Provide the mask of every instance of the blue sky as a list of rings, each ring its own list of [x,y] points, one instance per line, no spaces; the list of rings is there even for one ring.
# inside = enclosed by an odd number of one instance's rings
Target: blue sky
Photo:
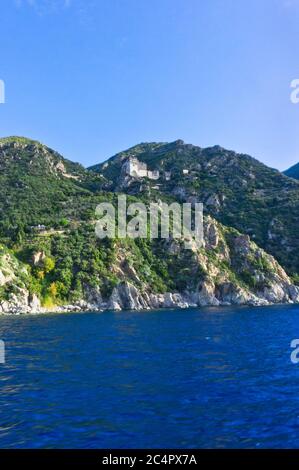
[[[178,139],[204,147],[216,144],[252,155],[271,166],[284,169],[299,160],[299,104],[295,105],[290,102],[290,82],[299,76],[299,64],[297,47],[299,34],[299,0],[1,0],[1,47],[0,77],[6,84],[6,103],[0,105],[0,136],[22,135],[39,140],[61,152],[66,157],[87,165],[94,164],[119,151],[143,141],[170,141]]]

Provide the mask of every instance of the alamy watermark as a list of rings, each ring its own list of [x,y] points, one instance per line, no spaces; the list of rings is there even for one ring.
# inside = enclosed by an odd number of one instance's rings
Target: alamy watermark
[[[291,82],[290,87],[293,89],[290,95],[290,99],[293,104],[295,104],[299,103],[299,79],[297,78],[298,79],[293,79]]]
[[[293,364],[298,364],[299,362],[299,339],[293,339],[291,342],[290,346],[293,350],[291,354],[290,359]]]
[[[127,238],[174,239],[183,240],[186,248],[192,249],[195,242],[197,247],[202,246],[203,240],[203,203],[197,203],[193,204],[189,203],[180,204],[176,202],[169,204],[162,202],[152,202],[147,205],[141,202],[135,202],[128,204],[126,195],[119,195],[116,208],[111,202],[104,202],[99,204],[96,209],[97,220],[95,229],[96,235],[99,239],[108,238]]]
[[[0,104],[4,104],[5,102],[5,85],[4,81],[0,79]]]
[[[0,364],[4,364],[5,362],[5,342],[2,340],[0,340]]]

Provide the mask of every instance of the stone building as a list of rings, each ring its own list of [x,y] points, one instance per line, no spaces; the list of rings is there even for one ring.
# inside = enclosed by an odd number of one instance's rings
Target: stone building
[[[150,179],[155,180],[159,179],[160,175],[160,174],[158,170],[154,170],[152,171],[148,170],[147,173],[147,177]]]
[[[146,163],[140,162],[136,157],[132,156],[128,158],[124,164],[124,169],[126,173],[130,176],[135,177],[146,177],[148,172],[147,171],[147,167]]]
[[[152,180],[158,180],[161,175],[159,170],[147,170],[147,164],[139,161],[138,158],[132,155],[126,159],[123,165],[123,169],[124,173],[134,178],[142,178],[146,177]],[[163,174],[164,179],[168,182],[171,178],[171,172],[166,170]]]

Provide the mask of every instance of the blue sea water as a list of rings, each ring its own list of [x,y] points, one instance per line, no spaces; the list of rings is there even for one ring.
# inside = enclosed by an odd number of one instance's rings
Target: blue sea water
[[[292,364],[290,342],[299,336],[299,306],[276,306],[263,308],[219,308],[141,312],[69,314],[0,317],[0,338],[6,342],[6,363],[0,366],[0,448],[283,448],[299,448],[299,365]]]

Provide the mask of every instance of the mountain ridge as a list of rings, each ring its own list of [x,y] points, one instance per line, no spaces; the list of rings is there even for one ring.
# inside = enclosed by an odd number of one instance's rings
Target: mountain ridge
[[[279,259],[289,272],[294,274],[299,272],[299,241],[294,230],[299,222],[299,182],[245,154],[237,153],[219,146],[203,148],[183,143],[179,140],[169,144],[141,144],[119,153],[92,169],[108,180],[107,189],[113,191],[124,190],[131,194],[153,193],[157,192],[177,197],[182,201],[197,200],[204,203],[207,212],[221,222],[253,237],[258,244]],[[139,161],[147,164],[149,169],[171,172],[173,176],[167,181],[158,179],[151,181],[147,178],[134,178],[124,177],[122,170],[124,162],[132,153]]]
[[[299,178],[299,163],[292,165],[291,167],[284,171],[282,172],[287,176],[298,180]]]
[[[121,168],[128,156],[128,150],[117,155],[116,164],[121,163],[111,181],[105,167],[101,174],[65,159],[55,151],[35,141],[17,138],[0,139],[0,181],[2,188],[0,199],[0,309],[3,313],[117,309],[129,308],[136,309],[199,305],[214,305],[241,304],[266,305],[277,302],[299,302],[299,289],[276,260],[249,237],[231,224],[223,224],[217,210],[207,212],[204,219],[204,245],[201,249],[185,250],[180,240],[118,239],[97,239],[95,235],[95,208],[99,202],[116,202],[119,192],[125,193],[130,201],[180,201],[201,199],[205,192],[215,195],[215,181],[220,179],[221,187],[227,190],[233,207],[245,186],[238,184],[252,157],[245,158],[245,167],[239,165],[234,153],[217,146],[204,149],[177,141],[167,144],[139,144],[133,148],[143,155],[150,168],[159,163],[162,177],[166,179],[165,169],[173,171],[171,178],[155,188],[160,180],[127,176]],[[298,182],[274,172],[258,162],[257,166],[274,177],[274,189],[281,186],[275,179],[286,181],[285,192],[298,190]],[[236,188],[231,182],[232,169],[238,170]],[[220,166],[228,161],[230,178],[226,186],[227,172]],[[184,168],[190,164],[190,173],[182,175]],[[192,164],[201,163],[201,169],[192,169]],[[219,178],[212,177],[210,172],[220,174]],[[147,173],[152,179],[156,174]],[[265,204],[265,214],[269,211]],[[175,165],[174,172],[170,165]]]

